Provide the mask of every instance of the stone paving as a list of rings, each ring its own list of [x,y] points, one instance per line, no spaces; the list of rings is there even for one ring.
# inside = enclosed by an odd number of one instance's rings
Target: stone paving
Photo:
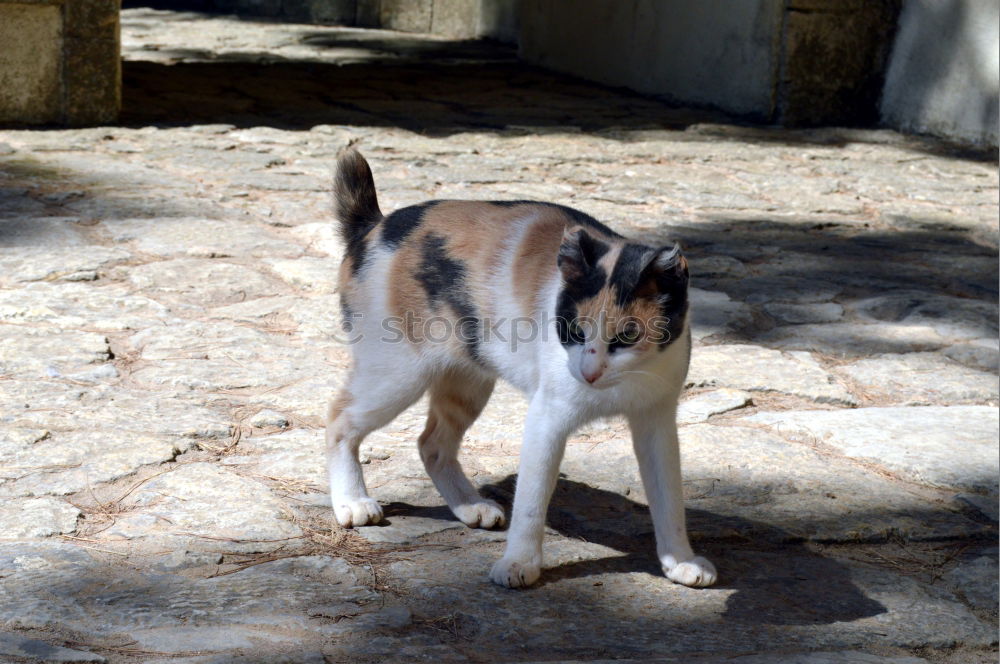
[[[995,160],[886,131],[757,129],[519,65],[500,47],[378,32],[263,23],[126,9],[124,126],[74,130],[0,130],[0,658],[4,661],[188,662],[587,661],[844,664],[996,661],[998,424],[997,261],[998,180]],[[327,190],[334,154],[353,141],[373,165],[384,211],[430,198],[543,199],[579,207],[638,239],[682,242],[691,262],[695,348],[680,428],[692,540],[718,565],[720,582],[708,590],[677,587],[659,574],[643,491],[622,421],[596,423],[573,435],[550,513],[543,584],[525,592],[490,585],[486,572],[502,550],[505,533],[469,530],[452,518],[422,470],[414,442],[424,419],[420,403],[362,446],[369,487],[386,509],[386,524],[347,532],[333,527],[324,486],[321,416],[347,365],[347,353],[337,337],[336,269],[342,248],[331,229]],[[525,402],[502,386],[465,440],[463,462],[485,493],[510,507]]]

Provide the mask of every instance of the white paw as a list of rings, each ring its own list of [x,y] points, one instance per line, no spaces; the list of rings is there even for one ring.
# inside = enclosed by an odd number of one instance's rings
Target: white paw
[[[535,563],[510,560],[505,557],[493,565],[489,576],[493,582],[499,585],[510,588],[518,588],[530,586],[538,580],[541,572],[540,565]]]
[[[664,567],[664,571],[668,579],[676,583],[691,587],[703,587],[712,585],[716,581],[717,575],[716,570],[711,562],[700,556],[687,561],[679,563],[670,568]]]
[[[376,500],[369,497],[352,498],[348,497],[333,497],[332,502],[335,517],[340,526],[347,528],[378,524],[382,519],[382,509]]]
[[[453,511],[457,518],[469,527],[488,529],[502,527],[505,522],[504,511],[498,504],[491,500],[483,499],[479,502],[457,506]]]

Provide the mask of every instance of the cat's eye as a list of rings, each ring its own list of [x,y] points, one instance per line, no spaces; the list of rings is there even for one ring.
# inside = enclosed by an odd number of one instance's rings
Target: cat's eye
[[[609,346],[609,350],[631,346],[637,343],[641,337],[641,330],[638,325],[633,324],[629,324],[616,336],[613,342]]]
[[[569,339],[572,343],[583,344],[586,340],[586,336],[583,329],[576,321],[572,321],[568,327],[568,333]]]

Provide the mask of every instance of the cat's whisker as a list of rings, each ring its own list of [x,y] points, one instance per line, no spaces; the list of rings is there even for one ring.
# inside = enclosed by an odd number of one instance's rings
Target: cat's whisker
[[[670,382],[668,379],[652,372],[639,370],[626,370],[618,372],[624,375],[629,374],[633,374],[651,377],[665,384],[669,384]]]

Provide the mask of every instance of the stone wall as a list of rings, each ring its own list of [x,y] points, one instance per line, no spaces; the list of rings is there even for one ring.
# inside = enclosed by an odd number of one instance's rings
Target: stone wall
[[[347,25],[436,34],[459,39],[485,37],[513,43],[517,40],[517,0],[183,0],[179,2],[162,2],[162,6],[183,5],[187,8],[271,17],[309,23]]]
[[[998,51],[998,32],[1000,24],[1000,0],[907,0],[899,21],[898,35],[893,48],[881,105],[882,121],[887,125],[907,131],[929,133],[974,143],[996,146],[998,142],[998,99],[1000,95],[1000,55]]]
[[[758,121],[790,125],[882,125],[906,131],[928,133],[980,145],[998,145],[998,128],[1000,0],[603,0],[243,0],[153,0],[145,4],[269,17],[308,23],[350,25],[436,34],[455,39],[486,37],[519,44],[521,57],[530,62],[612,85],[623,86],[680,104],[715,108]],[[119,0],[0,0],[0,122],[89,124],[115,121],[120,105]]]
[[[486,37],[512,43],[517,41],[517,0],[356,0],[360,9],[363,5],[370,16],[377,12],[378,22],[371,26],[413,32],[425,32],[455,38],[467,38]]]
[[[81,125],[114,122],[120,108],[121,72],[119,50],[119,0],[22,0],[15,2],[0,0],[0,123],[31,124],[59,123]]]
[[[776,83],[777,98],[776,121],[787,126],[818,125],[854,125],[869,126],[878,122],[878,102],[884,80],[884,74],[902,0],[789,0],[783,13],[783,28],[781,38],[781,66]]]
[[[792,124],[854,124],[874,120],[882,73],[899,0],[707,0],[577,0],[571,7],[560,0],[524,0],[521,4],[521,54],[526,60],[562,71],[664,97],[679,104],[709,106],[757,120]]]
[[[998,29],[1000,0],[619,0],[263,0],[161,0],[165,4],[315,23],[350,25],[436,34],[457,39],[486,37],[520,45],[520,56],[528,62],[615,86],[623,86],[682,105],[710,107],[753,120],[790,126],[870,126],[880,124],[905,131],[931,133],[955,140],[996,146],[998,129]]]
[[[284,19],[299,22],[323,24],[336,24],[351,25],[355,24],[357,12],[357,0],[190,0],[182,4],[191,9]],[[161,3],[161,6],[169,4],[178,5],[183,3]]]
[[[579,0],[570,7],[560,0],[525,0],[522,4],[520,52],[524,59],[544,66],[613,85],[622,85],[646,93],[656,94],[681,103],[716,106],[731,112],[765,118],[772,117],[775,102],[773,81],[776,70],[783,0],[710,0],[694,3],[683,0]]]
[[[40,4],[5,3],[0,5],[0,43],[5,45],[0,51],[0,119],[10,122],[36,121],[40,122],[55,121],[59,118],[61,99],[61,53],[62,31],[61,6]]]

